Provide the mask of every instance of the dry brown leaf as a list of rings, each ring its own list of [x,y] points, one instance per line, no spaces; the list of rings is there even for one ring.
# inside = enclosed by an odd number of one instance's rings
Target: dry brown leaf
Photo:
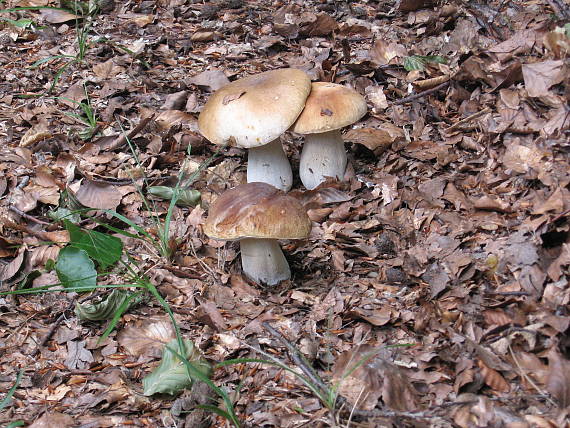
[[[70,416],[62,413],[56,412],[45,412],[41,417],[31,424],[28,428],[66,428],[75,425],[75,420]],[[56,401],[61,399],[64,397],[59,397]],[[69,386],[66,392],[70,390]]]
[[[384,86],[371,86],[373,85],[365,87],[365,92],[367,100],[371,102],[373,106],[373,112],[377,113],[388,108],[389,105],[386,96],[384,92]]]
[[[384,124],[380,126],[383,129],[365,128],[353,129],[346,133],[343,137],[344,140],[363,145],[373,152],[377,156],[379,156],[387,150],[393,143],[403,139],[404,135],[401,129],[391,124]]]
[[[328,14],[323,13],[317,15],[312,22],[302,24],[300,27],[300,34],[306,35],[310,37],[319,36],[326,36],[330,34],[338,29],[338,23]]]
[[[115,64],[114,58],[108,60],[103,62],[98,62],[93,65],[92,69],[94,74],[98,77],[102,79],[107,79],[112,78],[116,76],[120,73],[124,71],[124,68]]]
[[[163,130],[166,131],[178,124],[182,124],[184,125],[191,126],[196,123],[196,118],[192,115],[188,113],[178,110],[165,110],[160,113],[155,119],[156,124]]]
[[[222,37],[222,34],[216,31],[215,31],[204,29],[195,32],[191,35],[190,40],[194,42],[203,42],[212,41],[218,39]]]
[[[151,358],[155,357],[158,358],[162,355],[164,345],[171,341],[175,336],[175,332],[169,319],[164,317],[152,318],[145,320],[138,320],[119,332],[117,339],[118,343],[125,348],[128,353],[134,356],[143,356]]]
[[[559,59],[562,58],[567,57],[570,52],[570,38],[566,35],[566,31],[564,27],[556,27],[554,30],[549,32],[544,35],[543,41],[546,48],[553,52],[555,57]]]
[[[367,345],[362,345],[343,353],[339,356],[333,367],[333,383],[338,386],[338,392],[357,408],[365,410],[372,410],[377,404],[380,396],[388,407],[401,411],[414,411],[417,407],[417,400],[416,393],[410,382],[398,367],[379,356],[379,351],[371,346]]]
[[[65,10],[59,9],[41,9],[40,13],[43,19],[47,22],[51,24],[59,24],[78,19],[81,17]]]
[[[548,355],[549,362],[548,369],[548,376],[546,380],[546,390],[552,394],[557,400],[560,408],[565,408],[570,405],[570,361],[565,358],[559,353],[553,350]]]
[[[92,181],[85,178],[76,194],[76,196],[80,203],[86,207],[98,209],[109,209],[113,210],[119,206],[122,198],[122,196],[115,186],[108,184]]]
[[[211,91],[215,91],[225,86],[231,82],[229,80],[223,71],[215,68],[210,69],[202,72],[195,76],[191,77],[187,79],[189,83],[193,84],[200,87],[204,87]]]
[[[60,250],[60,247],[52,245],[43,245],[30,250],[29,255],[28,262],[31,268],[34,268],[44,266],[46,262],[50,259],[56,261]]]
[[[501,374],[497,371],[487,366],[482,360],[478,360],[477,364],[481,371],[481,373],[486,384],[493,389],[500,392],[507,392],[510,390],[510,386]]]
[[[495,325],[500,326],[513,323],[512,318],[507,315],[503,310],[499,309],[490,309],[483,311],[483,315],[485,322],[489,325]]]
[[[221,332],[227,330],[227,326],[223,317],[221,313],[217,307],[212,301],[207,301],[200,304],[196,311],[195,315],[197,319],[213,328],[215,331]]]
[[[532,97],[538,97],[546,95],[550,87],[563,81],[567,72],[563,60],[549,60],[547,61],[530,64],[524,64],[522,67],[522,71],[527,92]]]
[[[16,275],[20,269],[24,261],[26,250],[21,250],[18,256],[8,263],[4,265],[0,265],[0,281],[6,281],[10,279]]]
[[[52,133],[47,127],[47,125],[43,123],[38,123],[40,124],[35,125],[27,131],[23,136],[20,141],[20,147],[26,147],[48,138],[52,137]]]

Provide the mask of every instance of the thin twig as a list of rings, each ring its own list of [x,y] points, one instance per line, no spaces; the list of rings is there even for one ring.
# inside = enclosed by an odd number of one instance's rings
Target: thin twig
[[[39,219],[24,212],[12,205],[9,205],[9,210],[19,215],[20,216],[38,224],[45,225],[50,226],[48,225],[52,225],[48,222],[43,221]]]
[[[64,319],[66,314],[64,313],[74,308],[75,303],[75,299],[73,299],[66,309],[60,314],[56,320],[51,326],[47,333],[31,354],[32,357],[36,356],[51,338]]]
[[[56,320],[51,326],[49,330],[33,352],[32,351],[31,357],[36,356],[51,338],[64,319],[65,317],[65,313],[73,309],[77,301],[77,297],[74,297],[66,309],[64,309]],[[80,302],[84,302],[98,297],[104,293],[100,291],[83,298],[78,301]]]
[[[527,374],[523,369],[520,364],[510,344],[508,346],[511,356],[521,375],[535,390],[541,394],[546,396],[548,401],[551,405],[556,406],[557,404],[547,395],[545,391],[540,388]]]
[[[138,125],[136,125],[134,129],[129,132],[128,134],[122,133],[116,138],[111,143],[105,150],[110,151],[118,148],[125,144],[127,141],[132,139],[146,127],[150,121],[154,119],[155,115],[154,114],[141,120]]]
[[[396,101],[392,102],[391,105],[397,105],[404,104],[431,94],[438,91],[443,88],[449,85],[450,81],[446,81],[432,88],[427,90],[420,93],[414,94]]]
[[[329,389],[325,383],[310,365],[305,358],[295,347],[292,343],[285,339],[283,335],[274,328],[266,320],[261,324],[267,331],[283,345],[286,347],[292,360],[303,372],[308,378],[324,392],[328,392]]]
[[[488,107],[486,107],[486,108],[469,116],[465,118],[445,129],[446,132],[452,131],[456,129],[462,125],[474,119],[484,115],[485,114],[490,112],[492,110]]]

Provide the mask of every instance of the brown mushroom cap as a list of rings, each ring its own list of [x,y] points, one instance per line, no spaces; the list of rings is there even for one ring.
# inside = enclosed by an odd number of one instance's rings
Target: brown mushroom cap
[[[199,117],[198,122],[200,131],[207,139],[216,144],[233,143],[239,147],[247,148],[261,146],[270,142],[282,135],[295,121],[303,109],[306,100],[311,90],[310,78],[303,71],[296,69],[278,69],[246,77],[233,82],[215,92],[207,102]]]
[[[323,82],[313,82],[311,92],[305,103],[305,108],[291,129],[292,131],[302,134],[322,133],[338,129],[351,124],[357,121],[365,115],[367,111],[367,105],[365,100],[362,96],[352,89],[339,84]]]
[[[254,182],[240,185],[223,193],[210,207],[208,218],[204,226],[204,232],[211,238],[226,240],[236,240],[244,238],[292,239],[303,239],[309,236],[311,228],[311,222],[304,207],[296,198],[290,196],[266,183]]]

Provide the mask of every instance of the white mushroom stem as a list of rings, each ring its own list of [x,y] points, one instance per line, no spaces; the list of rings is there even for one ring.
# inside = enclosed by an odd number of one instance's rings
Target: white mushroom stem
[[[275,285],[282,281],[290,278],[291,274],[288,263],[277,240],[271,239],[245,238],[240,241],[242,266],[243,271],[249,278],[257,283],[269,285]]]
[[[259,147],[250,148],[248,154],[247,182],[264,182],[286,192],[292,187],[292,170],[279,138],[267,144]]]
[[[321,183],[325,181],[327,177],[335,177],[340,180],[343,179],[347,163],[347,157],[344,146],[344,142],[338,129],[329,132],[314,134],[309,134],[305,135],[305,142],[301,153],[299,174],[302,182],[306,188],[310,190],[315,188]]]

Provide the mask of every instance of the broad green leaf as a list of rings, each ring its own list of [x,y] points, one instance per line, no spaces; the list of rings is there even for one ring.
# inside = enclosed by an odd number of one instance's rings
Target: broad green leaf
[[[119,238],[95,231],[91,230],[83,230],[79,227],[68,220],[64,220],[64,224],[70,235],[70,245],[76,248],[84,250],[91,258],[98,262],[102,269],[105,269],[118,261],[121,256],[123,248],[122,242]]]
[[[60,281],[64,287],[68,288],[72,287],[76,289],[80,288],[85,291],[96,289],[97,274],[93,262],[89,257],[87,253],[81,249],[71,246],[67,246],[59,252],[58,259],[55,266],[56,272]]]
[[[103,301],[96,303],[89,303],[87,302],[82,304],[76,303],[75,312],[79,319],[84,320],[97,321],[111,319],[124,302],[128,300],[134,293],[123,290],[115,289]],[[131,299],[125,310],[137,303],[142,299],[138,295],[139,299]]]
[[[175,349],[178,354],[180,350],[177,339],[173,339],[165,347],[161,364],[150,374],[143,379],[144,395],[149,396],[157,393],[176,394],[187,388],[191,388],[193,381],[188,375],[187,369],[184,363],[171,349]],[[208,376],[211,369],[210,364],[201,356],[199,351],[190,340],[185,340],[184,343],[186,350],[186,357],[190,364],[200,372],[203,376]]]

